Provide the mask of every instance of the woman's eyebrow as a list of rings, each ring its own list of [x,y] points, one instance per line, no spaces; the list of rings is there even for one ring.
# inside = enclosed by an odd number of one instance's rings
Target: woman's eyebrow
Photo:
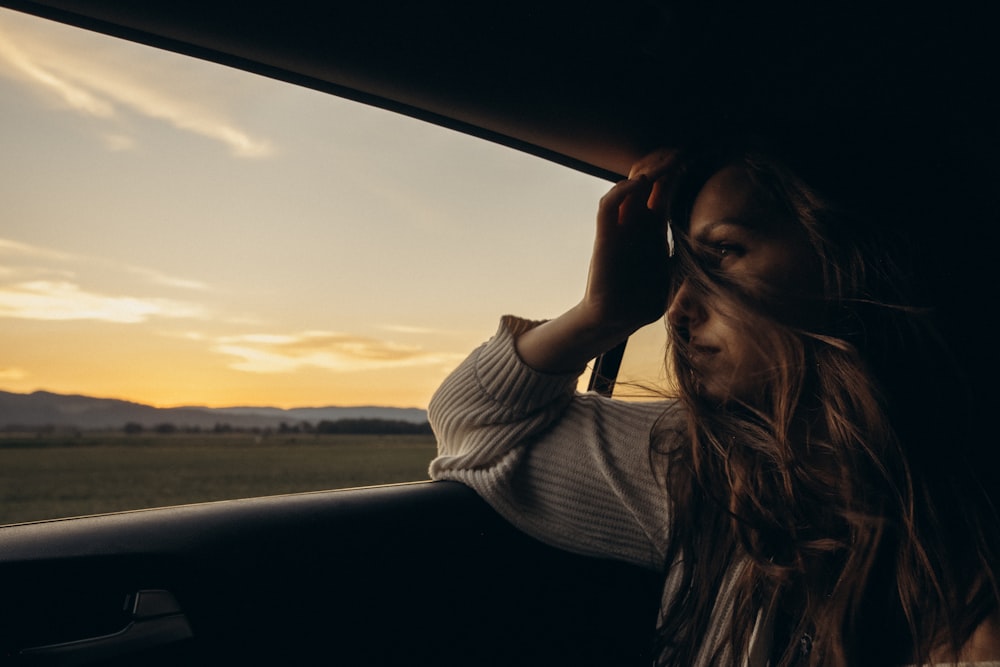
[[[733,226],[752,231],[759,230],[761,226],[759,221],[756,222],[751,219],[743,217],[728,217],[714,220],[713,220],[700,227],[694,238],[700,240],[708,237],[713,231],[719,227]]]

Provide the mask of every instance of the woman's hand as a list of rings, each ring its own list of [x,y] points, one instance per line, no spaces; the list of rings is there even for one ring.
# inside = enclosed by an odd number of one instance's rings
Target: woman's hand
[[[667,222],[670,194],[679,162],[674,151],[660,151],[647,156],[633,167],[629,179],[618,183],[603,197],[599,205],[595,244],[586,292],[581,306],[589,311],[592,319],[627,336],[640,327],[662,316],[666,309],[669,292],[669,249],[667,235]]]
[[[599,354],[615,346],[640,327],[662,316],[666,309],[669,292],[669,249],[667,239],[667,216],[673,184],[680,166],[676,151],[664,149],[647,155],[633,166],[629,179],[619,182],[602,198],[598,209],[596,237],[585,296],[579,304],[562,315],[522,334],[517,341],[517,350],[524,362],[542,372],[558,373],[578,370]]]

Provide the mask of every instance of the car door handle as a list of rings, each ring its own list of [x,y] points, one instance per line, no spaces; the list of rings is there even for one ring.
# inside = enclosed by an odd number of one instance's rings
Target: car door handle
[[[110,634],[67,642],[23,649],[19,655],[23,664],[44,666],[56,665],[69,667],[103,661],[127,654],[182,641],[193,637],[192,629],[175,598],[168,590],[141,590],[132,597],[132,618],[123,630]]]

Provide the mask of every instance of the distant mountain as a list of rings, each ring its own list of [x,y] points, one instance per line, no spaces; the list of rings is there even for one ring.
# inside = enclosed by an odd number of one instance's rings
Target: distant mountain
[[[283,422],[291,426],[307,421],[315,424],[323,420],[334,421],[349,419],[376,419],[421,423],[427,420],[426,411],[421,409],[368,406],[354,407],[310,407],[285,410],[271,407],[245,407],[211,408],[194,406],[174,408],[159,408],[122,400],[97,398],[79,395],[66,395],[40,391],[29,394],[22,394],[0,391],[0,428],[14,426],[33,428],[48,426],[71,427],[83,429],[121,429],[126,423],[133,422],[148,428],[169,422],[180,428],[212,428],[218,424],[227,424],[234,428],[276,428]]]

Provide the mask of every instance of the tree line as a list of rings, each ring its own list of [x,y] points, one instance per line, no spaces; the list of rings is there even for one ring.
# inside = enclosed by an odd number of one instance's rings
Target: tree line
[[[175,433],[207,433],[226,434],[230,433],[279,434],[408,434],[420,435],[433,433],[427,421],[417,423],[400,420],[390,420],[374,418],[350,418],[338,420],[321,420],[315,424],[305,421],[292,424],[283,421],[276,427],[238,427],[224,422],[216,423],[213,427],[181,426],[168,422],[161,423],[149,427],[137,422],[127,422],[122,430],[127,434],[153,433],[163,435]]]

